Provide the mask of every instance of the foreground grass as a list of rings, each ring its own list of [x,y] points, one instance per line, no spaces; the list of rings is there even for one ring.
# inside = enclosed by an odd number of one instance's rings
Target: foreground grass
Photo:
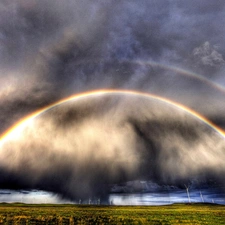
[[[183,204],[178,204],[163,206],[100,206],[78,205],[45,205],[11,204],[0,204],[0,224],[122,224],[173,224],[225,224],[225,206],[221,205],[207,204],[193,204],[189,205]]]

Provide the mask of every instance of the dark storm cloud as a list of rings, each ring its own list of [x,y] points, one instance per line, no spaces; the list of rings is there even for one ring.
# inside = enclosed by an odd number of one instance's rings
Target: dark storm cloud
[[[179,86],[175,89],[168,85],[164,87],[158,80],[168,83],[173,72],[159,70],[152,66],[136,65],[126,62],[137,60],[150,60],[185,68],[208,75],[209,70],[197,62],[192,53],[197,48],[205,43],[217,46],[216,56],[220,56],[222,62],[224,57],[225,49],[223,43],[225,32],[223,26],[224,22],[224,2],[218,0],[212,4],[211,1],[151,1],[143,0],[138,2],[134,1],[97,1],[93,2],[88,0],[82,2],[69,0],[64,2],[60,1],[13,0],[13,1],[1,1],[0,18],[0,67],[1,75],[13,90],[8,95],[1,108],[7,109],[0,113],[5,127],[12,123],[4,115],[9,111],[17,114],[17,108],[11,105],[23,105],[27,109],[27,113],[51,102],[73,93],[102,88],[121,88],[136,89],[155,93],[174,99],[175,95],[182,96]],[[220,69],[211,68],[209,77],[224,83],[223,72],[225,67],[221,64]],[[190,100],[188,105],[198,111],[194,99],[192,104]],[[192,99],[187,87],[186,98]],[[16,77],[17,81],[13,83],[8,77]],[[179,102],[186,104],[186,100],[180,97]],[[18,118],[26,113],[24,109],[24,113],[16,116]],[[23,89],[28,89],[25,95]],[[214,57],[209,59],[214,62]],[[7,105],[8,98],[11,102]],[[36,108],[34,105],[37,99]]]
[[[77,54],[81,59],[97,57],[104,61],[113,59],[117,60],[144,57],[161,60],[169,60],[172,62],[177,58],[184,61],[184,53],[186,56],[195,48],[207,41],[212,42],[217,45],[223,46],[224,29],[220,25],[224,19],[224,4],[221,0],[213,3],[206,1],[181,2],[179,1],[142,1],[137,3],[136,1],[109,1],[105,3],[98,1],[94,3],[90,1],[79,2],[75,1],[68,1],[64,2],[56,1],[30,1],[12,1],[7,4],[2,3],[2,23],[1,28],[4,58],[13,57],[17,60],[21,59],[21,54],[27,56],[30,51],[37,53],[44,47],[53,45],[51,43],[56,43],[58,49],[63,48],[63,43],[57,42],[67,30],[74,34],[71,41],[75,43],[77,37],[89,51],[85,49],[86,55],[77,53],[77,49],[71,44],[71,48],[64,49],[64,54],[72,55]],[[7,63],[16,63],[7,59]],[[225,49],[221,49],[222,55]],[[77,62],[74,58],[72,62]],[[14,52],[10,51],[11,47]]]
[[[225,2],[221,0],[212,1],[208,0],[183,1],[148,0],[136,1],[132,0],[118,1],[79,1],[69,0],[65,1],[53,0],[4,0],[0,5],[0,134],[20,118],[39,108],[49,104],[71,94],[102,88],[116,88],[133,89],[153,93],[181,103],[203,114],[219,125],[224,126],[224,92],[211,85],[203,80],[189,76],[174,69],[178,67],[201,74],[206,77],[225,85],[224,72],[225,45],[224,47]],[[120,148],[139,149],[146,158],[151,157],[145,150],[149,148],[155,159],[153,163],[159,170],[155,171],[153,166],[148,166],[147,160],[143,162],[141,171],[153,170],[152,175],[163,182],[183,179],[188,163],[181,160],[181,155],[176,149],[190,148],[188,139],[195,148],[201,149],[200,142],[206,143],[205,149],[211,149],[214,145],[221,149],[217,142],[206,134],[195,127],[191,133],[192,124],[188,125],[168,119],[145,121],[140,121],[132,117],[123,121],[122,125],[112,123],[113,150],[97,138],[102,137],[106,140],[110,140],[112,136],[103,134],[101,130],[107,129],[105,120],[99,125],[93,120],[100,118],[97,108],[92,104],[92,111],[84,107],[63,111],[52,124],[60,131],[55,136],[50,134],[49,139],[54,139],[63,132],[65,136],[71,143],[58,142],[57,149],[61,154],[49,153],[50,148],[56,149],[44,139],[42,144],[34,142],[22,143],[21,149],[33,148],[42,155],[46,155],[46,160],[40,161],[40,167],[53,161],[52,167],[47,168],[48,174],[38,173],[41,177],[34,178],[24,167],[19,168],[19,173],[7,172],[5,178],[10,174],[15,178],[11,183],[19,188],[24,185],[31,188],[35,186],[52,190],[56,187],[60,186],[58,192],[66,196],[75,197],[79,191],[75,184],[79,182],[86,187],[92,184],[95,193],[100,184],[91,178],[93,174],[86,174],[87,180],[79,177],[73,181],[73,171],[83,172],[88,164],[89,171],[98,168],[96,177],[106,182],[122,181],[131,178],[134,171],[128,158],[130,167],[127,171],[120,161],[113,164],[117,169],[114,174],[113,169],[107,167],[110,163],[109,159],[103,159],[106,163],[99,165],[97,159],[92,162],[93,153],[86,149],[108,149],[118,158],[127,158],[119,152]],[[156,149],[165,149],[169,146],[173,156],[179,161],[183,162],[180,175],[175,177],[164,176],[158,172],[165,169],[155,162],[164,161],[172,162],[166,151],[161,156]],[[72,143],[90,153],[82,168],[76,165],[72,169],[72,159],[70,154],[64,156],[61,151],[68,145],[70,149]],[[100,109],[106,114],[107,110],[111,112],[114,118],[119,115],[117,109],[113,109],[119,102],[115,102]],[[75,133],[79,132],[78,138],[71,137],[64,129],[72,129],[74,123],[79,125]],[[86,134],[93,139],[84,146],[79,142]],[[210,47],[209,53],[203,54],[199,51],[206,42]],[[173,69],[146,63],[154,61],[164,65],[171,65]],[[174,166],[167,165],[166,169],[172,172],[179,166],[176,162]],[[129,146],[118,146],[122,143],[127,143],[127,134],[131,140]],[[146,132],[150,129],[156,132],[158,136],[151,136]],[[58,185],[64,181],[64,177],[69,179],[65,186]],[[112,177],[108,178],[102,171],[112,173]],[[54,171],[61,168],[58,179]],[[93,191],[83,189],[82,195]],[[48,131],[47,127],[43,132],[51,132],[51,125]],[[130,156],[135,158],[136,154],[134,150]],[[209,164],[213,165],[212,161],[206,157]],[[91,119],[91,123],[86,123],[87,118]],[[29,159],[35,156],[27,154]],[[177,144],[172,145],[170,139]],[[121,134],[115,135],[114,130]],[[215,162],[220,163],[216,156]],[[60,129],[62,121],[64,128]],[[178,143],[184,143],[183,148]],[[165,136],[169,131],[170,137]],[[94,132],[90,127],[96,128]],[[66,159],[61,162],[61,157]]]
[[[158,100],[140,96],[116,95],[105,94],[100,96],[92,96],[72,102],[65,103],[51,109],[40,115],[22,127],[18,127],[19,133],[16,129],[1,141],[1,152],[0,156],[1,168],[0,184],[2,188],[23,189],[40,189],[57,193],[64,197],[75,199],[85,199],[95,196],[107,196],[110,190],[110,185],[129,181],[142,180],[150,180],[161,185],[182,185],[197,178],[199,186],[207,184],[211,180],[221,183],[225,171],[224,164],[224,154],[225,144],[224,137],[210,127],[187,112],[169,104]]]

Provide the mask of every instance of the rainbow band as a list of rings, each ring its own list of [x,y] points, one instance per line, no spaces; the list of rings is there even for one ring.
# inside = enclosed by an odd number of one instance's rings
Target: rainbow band
[[[51,104],[32,113],[22,119],[4,133],[0,138],[0,145],[9,138],[10,138],[11,134],[20,132],[25,126],[26,126],[36,117],[48,110],[59,105],[68,101],[75,100],[86,97],[95,95],[95,96],[107,94],[121,94],[134,95],[138,95],[146,97],[151,98],[167,103],[185,111],[205,123],[225,138],[225,131],[221,129],[204,117],[193,110],[186,107],[180,104],[167,99],[163,98],[159,96],[147,93],[129,90],[118,90],[104,89],[102,90],[98,90],[81,93],[73,95],[69,97],[63,99],[55,103]]]
[[[161,67],[161,68],[173,71],[176,73],[186,76],[194,78],[199,80],[200,81],[204,82],[208,85],[224,93],[225,93],[225,87],[201,75],[178,67],[164,64],[153,61],[152,61],[134,60],[132,61],[126,61],[129,62],[134,63],[138,65],[145,66],[152,66]]]
[[[146,60],[139,59],[135,60],[122,60],[118,62],[121,63],[129,63],[138,65],[143,66],[153,66],[172,71],[176,73],[181,76],[185,76],[196,79],[200,81],[205,83],[206,85],[211,86],[211,87],[216,89],[224,94],[225,94],[225,87],[211,80],[200,74],[184,69],[176,66],[170,65],[165,64],[160,62],[161,63],[151,60]],[[78,61],[75,65],[85,64],[90,63],[98,63],[100,59],[97,59],[93,60],[82,60]]]

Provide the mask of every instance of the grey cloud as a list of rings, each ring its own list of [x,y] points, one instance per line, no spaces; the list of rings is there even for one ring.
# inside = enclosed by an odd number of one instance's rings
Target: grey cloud
[[[0,105],[0,114],[1,132],[3,132],[19,119],[37,109],[71,94],[102,88],[131,89],[153,93],[185,105],[209,118],[219,125],[224,126],[224,90],[219,89],[205,80],[191,76],[192,72],[200,73],[213,81],[224,84],[223,67],[225,53],[224,40],[225,31],[223,27],[225,17],[224,1],[166,1],[162,0],[158,1],[92,1],[88,0],[82,1],[13,0],[0,3]],[[91,162],[95,150],[109,149],[116,159],[119,155],[127,162],[120,150],[125,149],[131,150],[131,157],[136,156],[136,149],[140,149],[144,156],[149,157],[153,154],[156,160],[165,161],[166,169],[160,164],[157,171],[143,159],[142,170],[147,171],[152,169],[152,176],[163,182],[171,182],[188,178],[185,168],[189,166],[188,159],[192,160],[191,155],[187,155],[187,161],[183,160],[178,148],[185,151],[191,147],[198,150],[193,158],[200,157],[204,148],[212,152],[204,156],[210,168],[217,174],[218,167],[209,159],[209,155],[220,165],[219,156],[224,157],[221,148],[221,139],[206,129],[206,134],[200,130],[188,119],[187,124],[168,118],[161,117],[156,113],[157,119],[150,119],[146,114],[147,121],[140,120],[137,114],[121,119],[121,124],[110,124],[112,128],[108,136],[102,133],[102,129],[108,129],[109,114],[112,121],[118,116],[121,109],[112,109],[120,103],[116,102],[101,108],[107,117],[101,123],[95,122],[103,115],[92,105],[91,109],[81,106],[73,110],[63,110],[61,115],[53,114],[54,122],[49,116],[45,115],[50,121],[44,125],[43,119],[43,131],[49,139],[43,140],[43,144],[38,143],[34,140],[33,144],[24,142],[14,143],[20,150],[33,148],[37,150],[37,155],[27,154],[28,159],[38,157],[43,153],[46,157],[40,164],[27,164],[41,177],[34,178],[21,167],[17,173],[5,171],[6,182],[9,174],[13,173],[12,187],[24,185],[31,188],[35,186],[52,190],[64,181],[64,177],[68,178],[68,182],[57,191],[66,196],[73,197],[97,191],[99,183],[91,179],[92,174],[87,174],[87,181],[79,176],[73,181],[75,172],[85,170],[86,161],[83,166],[75,165],[70,153],[64,155],[61,151],[65,148],[71,149],[69,144],[59,141],[57,148],[50,143],[51,139],[64,136],[76,146],[82,148],[80,141],[86,142],[86,135],[91,135],[93,139],[84,146],[84,151],[93,150],[87,158],[90,172],[97,167],[96,180],[101,176],[105,183],[134,178],[132,174],[139,176],[139,172],[135,173],[132,166],[128,171],[120,161],[115,163],[116,170],[107,167],[111,158],[107,159],[105,165],[99,165],[98,158]],[[213,46],[218,46],[205,55],[197,54],[197,64],[192,52],[207,41]],[[109,140],[114,137],[110,146],[106,145],[100,139],[94,140],[95,135],[102,135],[104,139]],[[74,186],[79,181],[84,187],[93,186],[82,193]],[[171,175],[177,167],[181,168],[181,173],[174,177],[160,171],[170,171]],[[46,168],[46,174],[37,168],[52,162],[56,162],[52,167]],[[169,156],[171,151],[179,163],[166,165],[173,160]],[[191,71],[188,76],[175,68],[183,68]],[[203,66],[204,62],[214,66],[210,71]],[[157,136],[147,134],[149,129],[153,129]],[[216,146],[219,150],[219,155],[210,150]],[[65,132],[68,127],[77,138]],[[35,132],[31,130],[27,137],[33,138]],[[50,153],[49,149],[56,149],[60,154]],[[113,176],[107,177],[102,173],[106,170]],[[150,61],[157,61],[161,66],[152,65]],[[58,179],[54,171],[61,168]],[[193,175],[196,171],[196,167],[189,169]],[[162,150],[162,154],[154,153],[158,148]],[[214,69],[215,64],[220,65],[220,69]],[[203,175],[208,167],[204,164]],[[171,65],[172,69],[162,65]],[[151,148],[151,154],[145,151]],[[21,176],[29,179],[20,180]],[[46,126],[50,123],[49,131]],[[83,131],[87,128],[88,134]],[[66,160],[61,162],[61,157]],[[57,128],[58,133],[53,128]],[[149,112],[153,109],[148,108]]]
[[[213,8],[207,6],[209,2],[204,2],[204,4],[200,1],[180,3],[180,2],[153,1],[155,2],[143,1],[139,2],[131,1],[114,2],[110,1],[106,3],[99,1],[94,3],[87,1],[82,3],[75,1],[68,1],[65,3],[58,1],[33,1],[29,4],[25,1],[19,1],[19,2],[5,6],[7,13],[12,13],[11,17],[7,16],[8,20],[3,18],[2,31],[2,37],[16,44],[12,49],[14,53],[23,54],[34,48],[38,51],[43,46],[47,45],[61,36],[66,28],[73,30],[76,34],[81,36],[81,39],[92,45],[92,51],[104,60],[114,59],[118,60],[123,59],[128,59],[146,56],[158,60],[162,58],[170,52],[173,61],[172,53],[176,52],[177,56],[182,57],[184,53],[188,54],[197,44],[205,41],[207,36],[211,42],[215,42],[222,45],[223,30],[217,25],[209,27],[209,16],[200,11],[204,7],[210,10],[215,18],[215,20],[222,18],[224,2],[218,2],[218,8],[221,11],[211,10]],[[10,47],[10,44],[5,43],[4,47]],[[196,9],[199,13],[194,13]],[[21,44],[23,39],[24,45]],[[4,29],[8,26],[8,30]],[[16,54],[11,55],[16,57]],[[12,10],[14,4],[14,11]]]
[[[105,95],[91,96],[81,100],[73,101],[62,104],[44,113],[33,120],[18,131],[13,131],[1,141],[1,152],[0,156],[1,168],[1,176],[0,181],[3,188],[17,188],[40,189],[54,192],[71,199],[86,198],[93,196],[107,196],[111,184],[137,180],[150,180],[159,184],[182,185],[194,179],[199,180],[199,185],[206,184],[212,179],[221,184],[225,170],[224,165],[224,153],[225,145],[224,136],[222,136],[203,122],[177,107],[161,101],[137,95],[111,95],[106,93]],[[65,124],[63,119],[68,120]]]
[[[217,68],[223,66],[225,63],[224,59],[223,58],[222,54],[216,51],[215,47],[212,47],[209,42],[205,42],[204,44],[199,47],[195,48],[192,53],[193,53],[194,58],[196,61],[196,63],[201,65],[202,66],[207,66]]]
[[[208,40],[214,44],[218,44],[223,46],[223,29],[218,29],[218,24],[209,28],[208,17],[209,16],[200,11],[202,5],[202,1],[188,2],[179,2],[157,1],[144,1],[139,2],[131,1],[110,1],[106,3],[99,1],[94,3],[90,1],[79,2],[75,1],[68,1],[65,3],[58,1],[21,1],[12,1],[12,3],[5,3],[2,24],[1,35],[3,39],[2,62],[6,60],[9,67],[17,63],[17,68],[23,65],[29,68],[34,66],[38,54],[44,49],[45,55],[51,55],[51,59],[45,62],[45,67],[49,67],[45,76],[50,76],[54,81],[59,83],[66,78],[71,82],[74,78],[78,82],[83,79],[78,74],[83,72],[85,77],[86,69],[82,67],[81,71],[77,71],[74,65],[80,60],[99,60],[98,65],[92,68],[92,76],[88,76],[84,85],[81,81],[82,89],[88,82],[89,86],[95,80],[94,76],[99,76],[99,79],[105,80],[106,76],[101,69],[104,64],[109,61],[127,60],[141,58],[147,58],[162,62],[178,63],[181,66],[186,66],[184,62],[188,57],[190,52],[201,43]],[[223,11],[212,11],[212,14],[221,21]],[[224,2],[217,2],[218,9],[222,8]],[[65,33],[73,33],[69,41]],[[206,9],[210,3],[208,1],[203,3]],[[77,49],[77,43],[82,43],[81,49]],[[202,13],[195,13],[195,10],[199,11]],[[65,87],[60,89],[64,92]],[[63,46],[65,49],[61,53]]]
[[[176,4],[180,7],[183,8],[184,3],[186,7],[185,9],[184,7],[184,11],[191,14],[195,14],[197,13],[200,15],[204,15],[202,16],[209,14],[213,14],[223,12],[223,10],[225,6],[224,2],[221,0],[217,0],[214,2],[207,0],[206,1],[202,0],[195,1],[193,0],[189,1],[188,3],[183,0],[179,1],[178,0]]]
[[[6,77],[0,78],[1,83],[0,86],[0,103],[1,107],[0,120],[1,127],[0,129],[0,133],[5,132],[3,131],[11,126],[23,117],[28,114],[47,104],[49,104],[57,99],[56,96],[52,90],[53,88],[50,82],[40,80],[36,78],[26,74],[22,74],[22,75],[15,71],[15,72],[8,73]]]

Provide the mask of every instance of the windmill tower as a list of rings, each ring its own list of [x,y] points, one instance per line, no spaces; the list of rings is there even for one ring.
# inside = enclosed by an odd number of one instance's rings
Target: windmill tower
[[[187,194],[189,203],[191,203],[189,192],[189,186],[186,186],[184,183],[184,185],[186,189]]]

